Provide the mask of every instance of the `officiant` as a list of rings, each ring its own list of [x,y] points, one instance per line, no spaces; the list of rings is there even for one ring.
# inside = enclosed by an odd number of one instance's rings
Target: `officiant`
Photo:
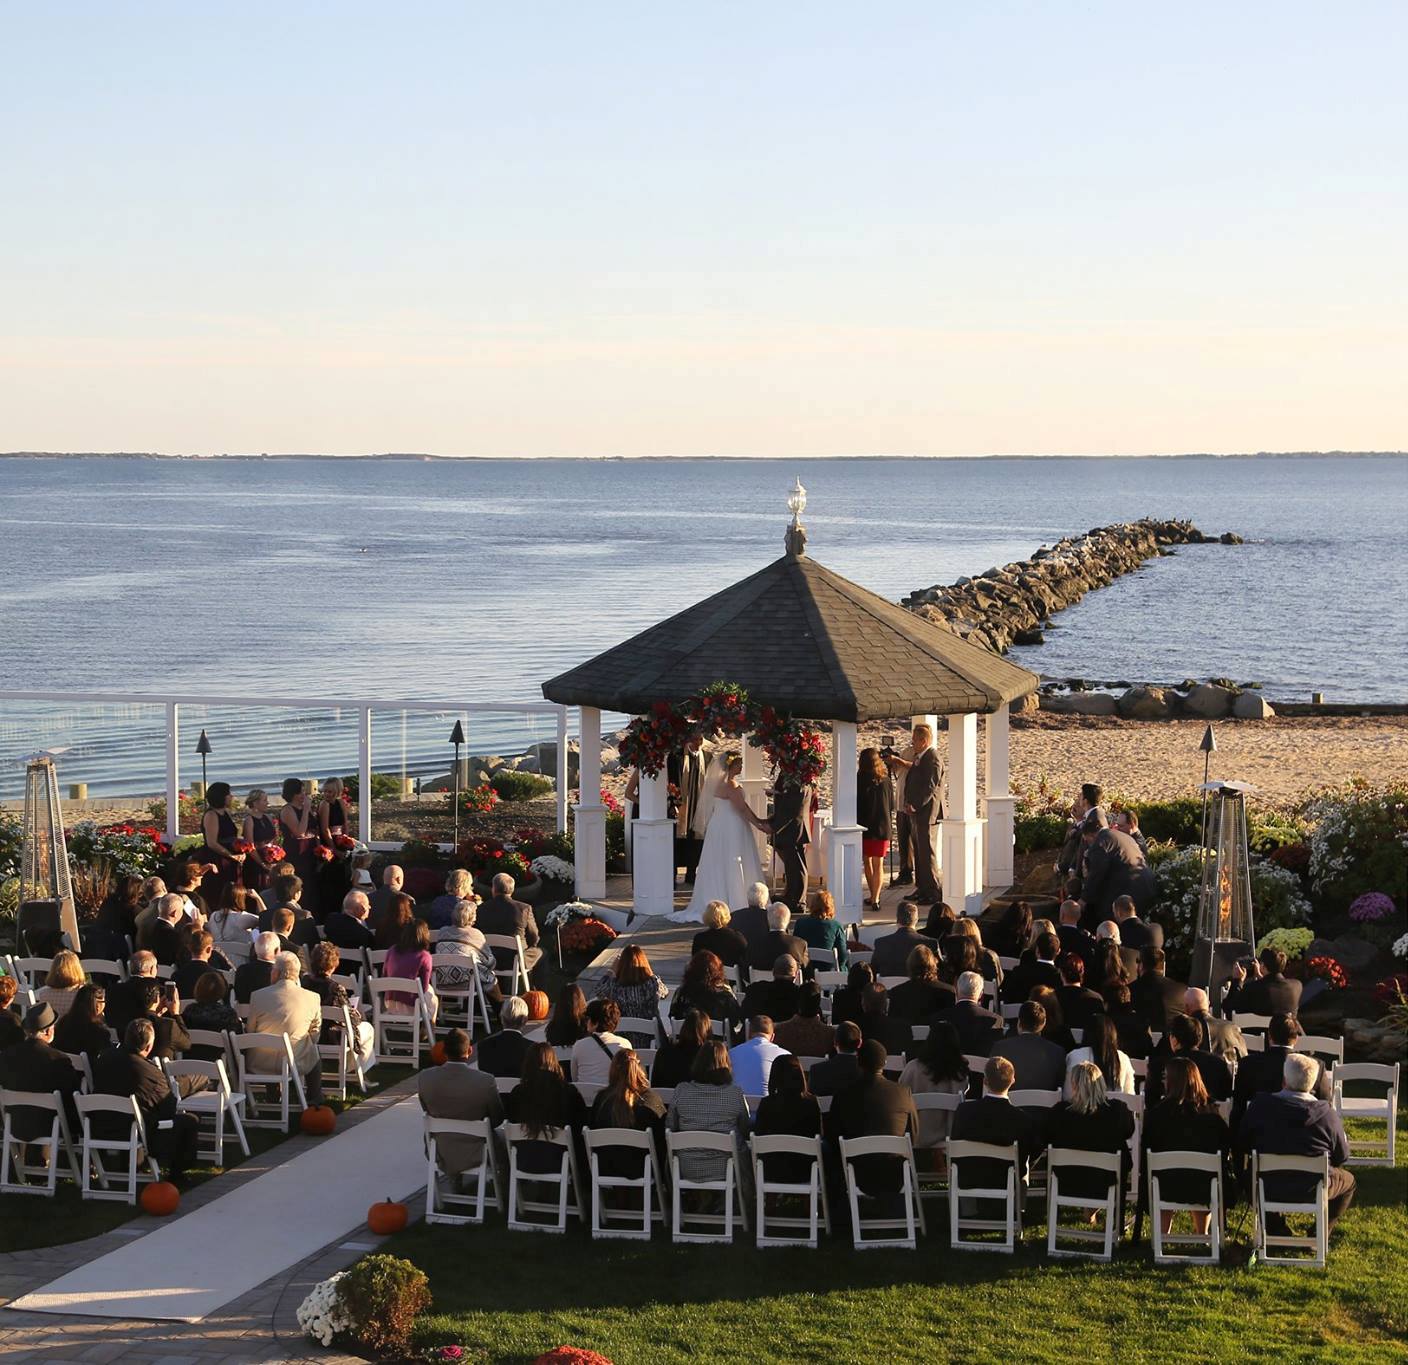
[[[674,868],[684,868],[684,885],[693,886],[710,812],[705,807],[705,758],[702,739],[696,736],[689,739],[681,752],[673,753],[667,758],[667,779],[670,794],[667,811],[675,823],[674,846]]]

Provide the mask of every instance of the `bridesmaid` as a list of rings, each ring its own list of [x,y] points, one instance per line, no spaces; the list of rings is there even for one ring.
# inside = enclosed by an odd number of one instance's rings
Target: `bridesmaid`
[[[269,814],[269,799],[266,791],[260,787],[250,791],[246,799],[246,814],[243,826],[242,837],[254,846],[255,852],[246,856],[243,883],[247,889],[261,892],[268,886],[273,865],[264,858],[262,850],[276,841],[276,827],[274,818]]]
[[[204,877],[205,892],[211,903],[217,904],[225,887],[239,882],[245,855],[236,851],[234,845],[240,835],[231,812],[232,792],[229,783],[217,782],[209,787],[206,795],[207,809],[202,818],[202,828],[205,844],[204,854],[207,862],[214,864],[215,870]]]
[[[337,838],[347,834],[350,821],[348,806],[344,800],[344,784],[340,778],[330,777],[323,785],[322,796],[317,808],[317,837],[319,842],[333,852],[333,859],[319,863],[317,869],[317,907],[309,907],[320,919],[340,908],[344,896],[351,886],[350,863],[345,851],[337,846]]]
[[[281,792],[283,803],[278,818],[279,831],[287,859],[305,887],[311,890],[314,884],[314,870],[318,863],[312,852],[317,841],[312,824],[313,810],[307,789],[303,781],[297,778],[288,778],[282,783]]]

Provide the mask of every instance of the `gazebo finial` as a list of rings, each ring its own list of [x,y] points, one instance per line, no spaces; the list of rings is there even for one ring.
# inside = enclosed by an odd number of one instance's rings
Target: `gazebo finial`
[[[793,516],[785,535],[785,544],[788,555],[798,559],[804,555],[807,536],[800,522],[800,516],[806,505],[806,490],[797,476],[787,498],[787,505]]]

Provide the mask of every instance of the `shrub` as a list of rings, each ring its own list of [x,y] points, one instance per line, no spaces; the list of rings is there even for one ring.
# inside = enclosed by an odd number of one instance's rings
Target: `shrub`
[[[351,1323],[350,1330],[362,1345],[379,1352],[405,1352],[415,1317],[429,1306],[431,1299],[427,1275],[408,1260],[378,1253],[356,1263],[338,1283],[339,1301]]]
[[[1390,896],[1399,907],[1408,899],[1408,781],[1377,788],[1358,780],[1309,800],[1303,812],[1316,823],[1311,838],[1310,876],[1313,891],[1322,907],[1337,914],[1365,892],[1380,891]]]
[[[425,866],[436,865],[440,862],[441,854],[438,845],[432,842],[412,837],[403,843],[400,853],[400,861],[405,866]]]
[[[506,802],[527,801],[544,795],[553,790],[554,783],[549,779],[536,774],[508,769],[501,769],[489,779],[489,784],[501,799]]]
[[[1274,929],[1262,935],[1256,945],[1258,954],[1269,947],[1283,951],[1289,960],[1300,959],[1314,939],[1314,933],[1310,928],[1282,928]]]
[[[383,772],[372,772],[371,777],[371,793],[373,801],[395,799],[400,797],[402,790],[401,778],[397,775]],[[356,802],[359,798],[359,774],[355,773],[343,776],[344,792],[349,801]]]
[[[162,832],[154,826],[135,827],[129,824],[118,824],[99,827],[94,821],[83,821],[76,824],[66,835],[69,860],[74,869],[87,864],[108,864],[113,876],[130,874],[144,877],[157,875],[164,861],[171,851]]]
[[[1159,801],[1145,801],[1111,797],[1107,803],[1108,807],[1133,811],[1138,817],[1140,830],[1148,841],[1170,841],[1183,846],[1198,844],[1201,838],[1202,798],[1185,797]]]
[[[1273,810],[1262,810],[1248,807],[1248,840],[1251,851],[1264,855],[1270,855],[1276,850],[1303,844],[1310,833],[1310,825],[1302,816]]]
[[[1070,801],[1042,775],[1035,787],[1027,787],[1013,781],[1011,788],[1016,798],[1014,813],[1015,852],[1021,854],[1047,849],[1059,849],[1063,844],[1069,825]]]
[[[608,862],[625,860],[625,816],[620,813],[608,813],[605,822],[606,857]]]
[[[471,814],[486,813],[494,809],[499,803],[499,795],[487,782],[460,794],[460,805],[462,813]]]
[[[0,809],[0,881],[19,875],[23,841],[23,827],[21,819]]]
[[[203,803],[196,801],[186,791],[178,791],[178,814],[179,828],[187,828],[199,825],[204,812]],[[160,798],[147,805],[147,811],[154,823],[164,829],[167,817],[167,803],[165,798]]]
[[[1359,895],[1349,906],[1349,917],[1356,922],[1377,922],[1390,918],[1395,912],[1395,907],[1391,898],[1376,890]]]

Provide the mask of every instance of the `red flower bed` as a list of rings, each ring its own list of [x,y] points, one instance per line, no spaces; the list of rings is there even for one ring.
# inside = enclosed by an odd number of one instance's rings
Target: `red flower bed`
[[[560,938],[563,953],[586,954],[596,954],[617,937],[616,931],[600,920],[593,918],[574,919],[562,928]]]
[[[592,1350],[563,1345],[555,1348],[535,1358],[531,1365],[613,1365],[610,1359]]]

